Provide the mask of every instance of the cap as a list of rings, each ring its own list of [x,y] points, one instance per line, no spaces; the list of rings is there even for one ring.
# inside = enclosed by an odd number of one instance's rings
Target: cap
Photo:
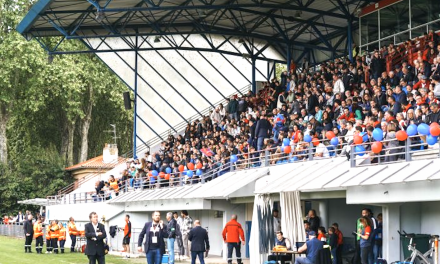
[[[427,77],[423,75],[424,76],[421,76],[422,81],[423,80],[426,80],[427,78]]]
[[[298,115],[298,111],[297,113],[296,111],[292,114],[297,115]]]
[[[438,104],[439,103],[433,102],[429,105],[432,106],[436,106],[437,108]]]
[[[308,235],[311,236],[316,236],[316,232],[314,231],[309,231]]]

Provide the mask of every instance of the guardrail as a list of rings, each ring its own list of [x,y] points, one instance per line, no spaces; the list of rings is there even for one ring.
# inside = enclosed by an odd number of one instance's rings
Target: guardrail
[[[204,172],[200,176],[196,168],[193,170],[179,171],[175,167],[173,172],[168,174],[162,173],[156,176],[150,175],[146,177],[138,178],[133,178],[120,183],[119,189],[119,193],[156,189],[159,188],[172,188],[180,186],[203,183],[210,181],[228,172],[256,168],[260,168],[298,162],[302,162],[340,157],[349,157],[351,167],[363,166],[410,161],[417,155],[427,158],[440,158],[440,149],[437,144],[436,150],[432,148],[428,149],[426,144],[421,136],[411,136],[406,141],[390,140],[385,140],[381,141],[384,145],[382,151],[376,155],[371,149],[371,145],[375,142],[366,142],[359,144],[368,150],[358,151],[355,144],[343,143],[343,137],[338,138],[338,145],[323,145],[329,140],[313,140],[313,142],[307,142],[291,143],[288,148],[280,146],[273,148],[268,148],[260,151],[246,152],[231,156],[218,161],[212,167],[204,168]],[[79,203],[104,202],[115,198],[116,194],[109,192],[98,195],[92,191],[88,193],[80,193],[48,197],[48,205],[64,203],[64,204]],[[399,142],[399,147],[387,147],[386,145],[392,142]],[[328,156],[321,157],[317,154],[323,151],[328,152]]]

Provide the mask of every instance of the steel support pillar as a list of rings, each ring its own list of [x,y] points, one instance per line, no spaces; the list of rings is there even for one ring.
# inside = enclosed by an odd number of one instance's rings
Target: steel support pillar
[[[353,46],[352,31],[352,18],[348,19],[348,23],[347,30],[348,30],[347,44],[349,59],[352,63],[353,61],[353,49],[352,44]]]
[[[256,94],[256,60],[253,56],[252,61],[252,90],[253,94]]]
[[[288,43],[287,45],[287,66],[286,64],[287,68],[287,72],[289,73],[290,71],[291,55],[291,47]]]
[[[137,98],[138,78],[138,36],[136,36],[135,45],[135,65],[134,74],[135,78],[134,83],[134,111],[133,130],[133,158],[135,158],[137,154],[136,150],[137,146]]]

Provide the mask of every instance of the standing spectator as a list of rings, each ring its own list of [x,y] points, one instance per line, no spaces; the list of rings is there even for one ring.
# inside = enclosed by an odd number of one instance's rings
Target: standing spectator
[[[198,257],[201,264],[204,264],[204,253],[208,251],[209,251],[210,248],[208,234],[206,230],[200,226],[200,221],[195,219],[194,224],[194,228],[190,231],[188,240],[189,239],[191,242],[191,264],[195,264],[196,262],[196,258]]]
[[[176,221],[176,239],[179,250],[179,255],[184,255],[184,250],[182,238],[182,229],[181,229],[183,225],[183,219],[179,216],[177,212],[173,212],[173,216]]]
[[[336,231],[334,227],[330,227],[328,230],[329,233],[328,244],[330,246],[331,250],[332,260],[332,264],[337,264],[337,257],[338,241],[338,237],[335,233],[335,231]]]
[[[34,233],[34,237],[36,241],[36,250],[37,254],[42,254],[43,244],[43,228],[41,222],[41,218],[37,218],[37,220],[34,224],[33,227]]]
[[[373,246],[374,262],[377,263],[378,258],[382,258],[383,257],[382,254],[382,232],[383,222],[382,215],[381,213],[377,215],[377,227],[375,233],[374,245]]]
[[[130,258],[130,246],[131,230],[132,226],[131,225],[130,216],[127,214],[125,217],[124,237],[123,240],[123,252],[125,252],[126,256],[123,258],[126,259]]]
[[[105,247],[104,240],[106,237],[105,225],[98,223],[98,216],[96,212],[92,212],[89,216],[90,222],[85,225],[85,234],[87,241],[87,243],[85,251],[85,255],[87,255],[89,260],[89,264],[96,264],[96,260],[100,264],[105,264]]]
[[[276,209],[274,209],[273,212],[273,216],[274,228],[275,234],[276,234],[281,231],[281,225],[279,215],[279,211]]]
[[[307,219],[310,224],[310,229],[316,233],[317,233],[318,229],[320,226],[320,218],[316,215],[316,211],[313,209],[311,209],[308,213]]]
[[[71,253],[74,252],[75,247],[76,243],[76,238],[79,234],[79,231],[77,230],[75,222],[73,217],[71,217],[69,218],[68,229],[69,235],[71,239]]]
[[[226,110],[228,112],[230,120],[231,119],[239,120],[238,119],[238,102],[236,101],[234,96],[232,96],[227,105]]]
[[[302,246],[298,249],[298,253],[302,253],[306,252],[306,257],[297,257],[295,260],[295,264],[312,264],[316,263],[316,260],[319,250],[323,248],[323,243],[316,238],[316,234],[315,231],[310,231],[309,234],[309,240]]]
[[[369,254],[371,250],[371,241],[369,238],[372,231],[371,230],[370,221],[367,217],[363,217],[359,220],[362,226],[362,228],[358,229],[358,232],[357,232],[360,237],[360,248],[361,264],[369,264]]]
[[[58,220],[53,220],[49,228],[50,228],[51,238],[51,245],[54,253],[57,254],[58,254],[58,245],[59,231]]]
[[[19,225],[23,225],[24,221],[28,220],[27,219],[22,213],[23,212],[19,211],[17,216],[16,217],[16,223],[21,224]]]
[[[264,139],[269,137],[270,131],[272,127],[271,126],[268,120],[266,119],[265,115],[261,115],[260,118],[260,119],[257,123],[255,131],[255,135],[257,142],[257,149],[258,151],[262,150]]]
[[[167,227],[167,235],[168,239],[167,242],[167,246],[169,257],[168,263],[170,264],[174,264],[174,246],[176,238],[177,226],[177,221],[173,218],[173,214],[172,212],[168,212],[166,216],[168,222]]]
[[[333,82],[334,80],[333,89],[333,93],[336,94],[343,94],[345,91],[345,89],[343,81],[341,79],[341,75],[337,74],[339,75],[334,74],[336,75],[333,75]]]
[[[25,253],[32,253],[31,248],[32,241],[34,233],[34,231],[32,221],[33,216],[29,214],[27,217],[26,222],[25,220],[23,226],[25,237]]]
[[[231,216],[231,220],[226,224],[223,230],[222,234],[224,242],[227,243],[228,249],[228,257],[227,255],[228,264],[232,264],[232,259],[233,249],[235,248],[236,251],[237,263],[240,264],[242,263],[241,255],[241,251],[240,240],[242,243],[242,245],[245,245],[244,231],[243,230],[241,224],[237,222],[237,214],[236,216],[235,214]]]
[[[166,236],[166,227],[164,228],[163,222],[160,218],[160,212],[156,211],[152,213],[152,222],[146,222],[139,236],[138,243],[138,251],[142,253],[142,245],[144,242],[144,235],[145,239],[144,250],[146,254],[147,262],[149,264],[161,264],[162,257],[165,252],[165,244],[164,239]]]
[[[340,231],[338,223],[333,223],[332,226],[333,227],[335,231],[334,232],[337,236],[338,237],[337,246],[338,244],[336,254],[337,264],[342,264],[342,256],[343,238],[343,233]]]
[[[188,239],[189,233],[191,230],[193,226],[193,222],[192,218],[188,215],[188,211],[186,210],[182,210],[181,212],[181,216],[183,220],[183,223],[181,227],[182,233],[183,246],[185,251],[185,256],[189,258],[190,257],[191,257],[190,253],[191,243]]]
[[[60,246],[60,251],[63,255],[64,253],[64,247],[66,240],[66,230],[63,224],[61,223],[59,223],[59,235],[58,239]]]

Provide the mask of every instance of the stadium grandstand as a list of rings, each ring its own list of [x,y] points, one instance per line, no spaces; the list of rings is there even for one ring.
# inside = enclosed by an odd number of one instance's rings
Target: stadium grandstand
[[[440,215],[440,169],[437,164],[440,157],[439,137],[440,133],[440,2],[435,0],[329,1],[153,1],[71,1],[39,0],[16,29],[25,37],[38,40],[51,56],[80,53],[95,53],[125,82],[134,95],[134,147],[128,158],[114,158],[105,173],[92,173],[48,198],[27,200],[20,203],[45,206],[48,219],[68,220],[73,212],[80,226],[87,222],[89,212],[96,211],[103,216],[107,227],[121,225],[126,213],[130,213],[134,228],[131,248],[136,249],[139,229],[155,210],[162,212],[188,210],[193,219],[200,219],[209,230],[212,254],[226,257],[221,231],[233,214],[239,215],[245,230],[246,244],[243,249],[251,264],[264,263],[273,245],[272,210],[280,211],[281,231],[293,242],[305,242],[304,218],[310,210],[315,209],[323,226],[327,228],[337,221],[344,236],[343,262],[351,263],[356,237],[351,234],[364,207],[383,216],[382,258],[390,262],[402,260],[404,253],[398,231],[421,234],[439,234],[440,230],[435,223]],[[81,39],[87,50],[61,50],[43,45],[42,38],[60,37],[60,41]],[[123,234],[118,233],[108,241],[116,252],[120,246]],[[276,64],[285,64],[285,70],[277,73]],[[131,109],[131,98],[126,98],[127,109]]]

